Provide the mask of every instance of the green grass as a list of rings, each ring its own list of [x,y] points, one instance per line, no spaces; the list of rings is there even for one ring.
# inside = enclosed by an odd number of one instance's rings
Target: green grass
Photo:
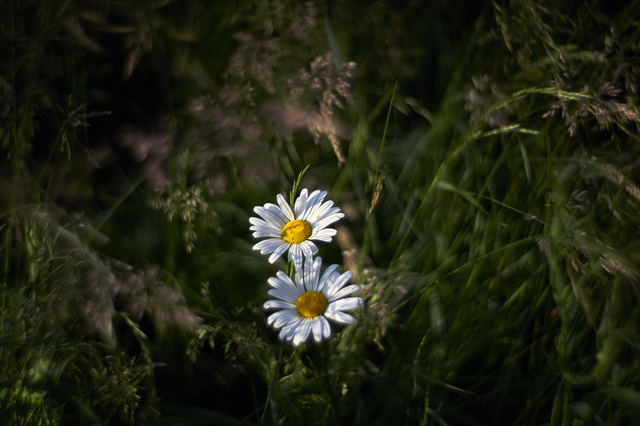
[[[71,1],[58,5],[16,0],[0,12],[0,328],[0,424],[230,424],[611,425],[640,423],[640,265],[640,134],[638,130],[638,0],[617,8],[607,2],[415,2],[310,2],[250,0],[223,5],[192,1],[146,2]],[[288,194],[307,165],[299,188],[324,189],[345,214],[333,243],[319,246],[324,262],[352,272],[365,304],[351,327],[334,327],[330,341],[293,348],[266,325],[267,279],[288,266],[282,258],[272,265],[255,250],[249,226],[254,207]]]

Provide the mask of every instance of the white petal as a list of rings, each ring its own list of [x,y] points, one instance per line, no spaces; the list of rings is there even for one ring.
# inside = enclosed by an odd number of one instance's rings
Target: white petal
[[[313,338],[316,342],[320,342],[322,337],[322,324],[320,319],[325,319],[321,316],[314,318],[314,320],[311,324],[312,328],[311,333],[313,337]]]
[[[332,241],[332,237],[334,237],[337,233],[338,232],[334,229],[330,228],[325,228],[313,233],[312,233],[310,237],[308,238],[311,240],[315,240],[324,242],[329,243]],[[273,235],[276,236],[278,235]]]
[[[265,222],[272,225],[276,227],[282,228],[287,222],[283,217],[284,216],[280,209],[276,205],[271,204],[264,207],[258,206],[254,208],[254,211],[263,218]],[[266,207],[271,206],[271,209]]]
[[[325,317],[323,315],[322,317],[323,337],[328,338],[331,336],[331,327],[329,323]]]
[[[330,217],[328,216],[336,215],[340,217],[340,218],[344,217],[344,213],[342,213],[340,208],[338,207],[333,207],[327,212],[325,216]]]
[[[280,208],[285,215],[288,220],[286,221],[287,223],[291,221],[295,220],[294,214],[289,205],[281,194],[277,194],[277,201]]]
[[[278,311],[270,315],[267,320],[267,323],[276,329],[280,328],[286,324],[290,324],[300,318],[296,310],[286,309],[284,310]]]
[[[249,221],[253,226],[249,228],[253,231],[254,227],[263,226],[269,226],[269,223],[264,220],[260,218],[255,217],[251,217],[250,216]]]
[[[280,339],[285,340],[291,340],[297,332],[297,331],[303,320],[303,317],[301,317],[296,313],[297,317],[284,327],[282,329],[279,334]]]
[[[313,324],[313,337],[316,342],[320,342],[324,336],[324,338],[329,338],[331,334],[331,330],[328,320],[322,316],[318,316]]]
[[[294,244],[290,247],[288,256],[289,260],[293,261],[296,270],[301,270],[303,267],[303,255],[301,246],[298,244]]]
[[[266,237],[275,238],[281,238],[281,232],[279,229],[275,229],[267,226],[263,226],[255,227],[250,227],[250,231],[254,231],[252,235],[254,239],[255,238],[262,238]]]
[[[294,303],[287,302],[283,300],[269,300],[264,303],[263,308],[266,309],[279,309],[277,308],[286,309],[295,309],[296,307]]]
[[[339,221],[343,216],[344,218],[344,214],[340,213],[341,214],[335,214],[321,218],[313,223],[309,222],[313,229],[318,231],[327,227],[335,222]]]
[[[316,245],[310,241],[306,240],[299,244],[300,247],[306,258],[312,258],[314,254],[318,252],[318,249]]]
[[[319,280],[319,283],[316,291],[322,292],[322,293],[326,295],[327,284],[333,273],[338,266],[337,264],[333,264],[328,267],[322,276]]]
[[[273,238],[265,240],[259,242],[253,246],[253,250],[260,250],[261,254],[267,254],[275,252],[283,243],[282,239]]]
[[[343,312],[339,311],[335,311],[327,309],[323,315],[327,318],[336,322],[340,324],[351,324],[356,320],[352,316]]]
[[[250,229],[252,231],[256,231],[251,235],[255,238],[271,237],[272,238],[281,238],[281,234],[282,234],[280,229],[276,229],[272,227],[264,225],[251,226]]]
[[[309,291],[318,291],[318,284],[320,272],[320,269],[322,265],[322,258],[318,256],[315,260],[311,257],[306,257],[305,270],[304,280],[305,284],[305,288]]]
[[[310,244],[306,241],[302,241],[304,242],[300,243],[300,247],[302,250],[302,252],[307,259],[312,259],[314,254]]]
[[[318,211],[322,208],[322,202],[327,193],[326,191],[322,191],[316,190],[309,197],[306,201],[306,207],[304,211],[300,212],[300,218],[307,221],[315,221],[318,215]],[[330,203],[333,204],[333,202]]]
[[[270,289],[268,292],[269,295],[290,303],[295,304],[297,300],[302,293],[294,286],[290,286],[292,287],[288,287],[276,289]]]
[[[274,288],[284,288],[289,287],[294,285],[290,278],[285,274],[279,270],[276,277],[270,277],[267,281],[270,286]]]
[[[360,307],[362,307],[363,303],[362,299],[358,297],[350,297],[330,302],[330,307],[331,311],[342,311],[354,309]]]
[[[314,208],[308,210],[305,220],[316,222],[327,214],[330,210],[333,205],[333,201],[328,201],[323,204],[318,203],[312,207]]]
[[[288,243],[282,243],[281,239],[281,244],[273,253],[269,258],[269,263],[273,263],[289,248],[290,244]]]
[[[304,270],[296,267],[295,270],[295,280],[296,286],[303,292],[307,290],[305,290],[304,279]]]
[[[311,321],[307,320],[303,320],[300,326],[295,334],[293,338],[293,343],[295,347],[305,342],[307,339],[311,330]]]
[[[339,291],[333,294],[329,295],[327,295],[327,299],[329,302],[344,298],[344,297],[348,296],[352,293],[357,291],[360,290],[360,286],[356,285],[350,285],[346,287],[345,287]]]
[[[325,294],[327,297],[335,294],[343,288],[349,281],[353,274],[349,271],[347,271],[337,277],[334,275],[338,273],[336,273],[329,279],[329,283],[325,290]]]
[[[323,201],[327,194],[328,194],[327,191],[315,190],[314,190],[309,197],[308,205],[309,204],[314,205],[318,205],[322,204]]]
[[[268,203],[263,207],[267,210],[278,217],[279,218],[281,223],[285,224],[289,221],[287,216],[285,212],[281,209],[279,205]]]
[[[304,220],[304,215],[306,208],[307,204],[308,192],[306,188],[301,190],[301,192],[295,201],[294,206],[294,213],[296,218]]]
[[[277,271],[277,278],[273,277],[268,280],[268,283],[275,289],[269,290],[269,294],[272,294],[277,297],[276,294],[284,295],[280,298],[287,301],[291,303],[295,303],[298,297],[302,294],[303,290],[298,286],[292,282],[290,278],[282,271]]]

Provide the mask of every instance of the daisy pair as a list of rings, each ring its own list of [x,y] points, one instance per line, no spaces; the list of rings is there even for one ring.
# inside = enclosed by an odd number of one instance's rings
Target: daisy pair
[[[264,309],[280,309],[268,317],[267,323],[280,331],[279,338],[298,346],[311,337],[317,342],[331,337],[331,328],[328,320],[344,325],[353,323],[355,318],[346,312],[363,305],[360,297],[346,297],[361,288],[356,285],[347,285],[352,275],[350,271],[341,274],[336,271],[338,265],[330,265],[321,276],[322,258],[312,258],[319,250],[313,241],[330,242],[337,231],[328,227],[345,216],[331,201],[323,202],[328,192],[316,190],[309,194],[307,189],[303,189],[291,208],[282,195],[277,196],[278,205],[269,203],[253,209],[261,218],[250,217],[251,229],[255,238],[269,237],[253,246],[254,250],[260,250],[262,254],[270,254],[269,261],[273,263],[288,250],[288,259],[294,263],[295,275],[289,276],[281,271],[268,280],[270,287],[269,294],[276,298],[265,302]]]

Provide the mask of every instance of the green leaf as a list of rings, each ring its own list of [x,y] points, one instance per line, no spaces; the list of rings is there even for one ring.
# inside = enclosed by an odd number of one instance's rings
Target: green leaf
[[[309,167],[311,165],[307,165],[299,174],[297,178],[293,183],[289,198],[290,200],[290,205],[293,210],[294,208],[295,199],[298,187],[305,173]]]
[[[465,191],[461,190],[450,183],[442,181],[438,181],[436,185],[439,188],[443,190],[455,193],[461,196],[471,204],[477,208],[481,211],[486,215],[488,215],[488,213],[479,203],[476,198],[474,198],[472,193]]]
[[[601,390],[604,394],[620,403],[626,410],[633,424],[640,424],[640,392],[627,388],[616,387],[618,388],[608,387]]]
[[[472,395],[476,395],[476,393],[471,391],[465,390],[461,388],[452,385],[442,380],[428,374],[422,372],[418,372],[418,376],[423,378],[427,380],[436,385],[441,386],[447,389],[456,393],[463,394]]]

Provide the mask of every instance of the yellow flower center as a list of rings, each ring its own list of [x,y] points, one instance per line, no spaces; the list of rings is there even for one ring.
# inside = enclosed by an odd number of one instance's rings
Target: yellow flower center
[[[291,244],[298,244],[306,240],[311,234],[311,227],[306,221],[302,220],[293,220],[285,225],[282,230],[282,236],[283,240]]]
[[[322,293],[314,291],[304,292],[301,296],[299,296],[296,302],[296,309],[300,315],[306,318],[313,318],[324,313],[328,305],[328,302],[326,298]]]

